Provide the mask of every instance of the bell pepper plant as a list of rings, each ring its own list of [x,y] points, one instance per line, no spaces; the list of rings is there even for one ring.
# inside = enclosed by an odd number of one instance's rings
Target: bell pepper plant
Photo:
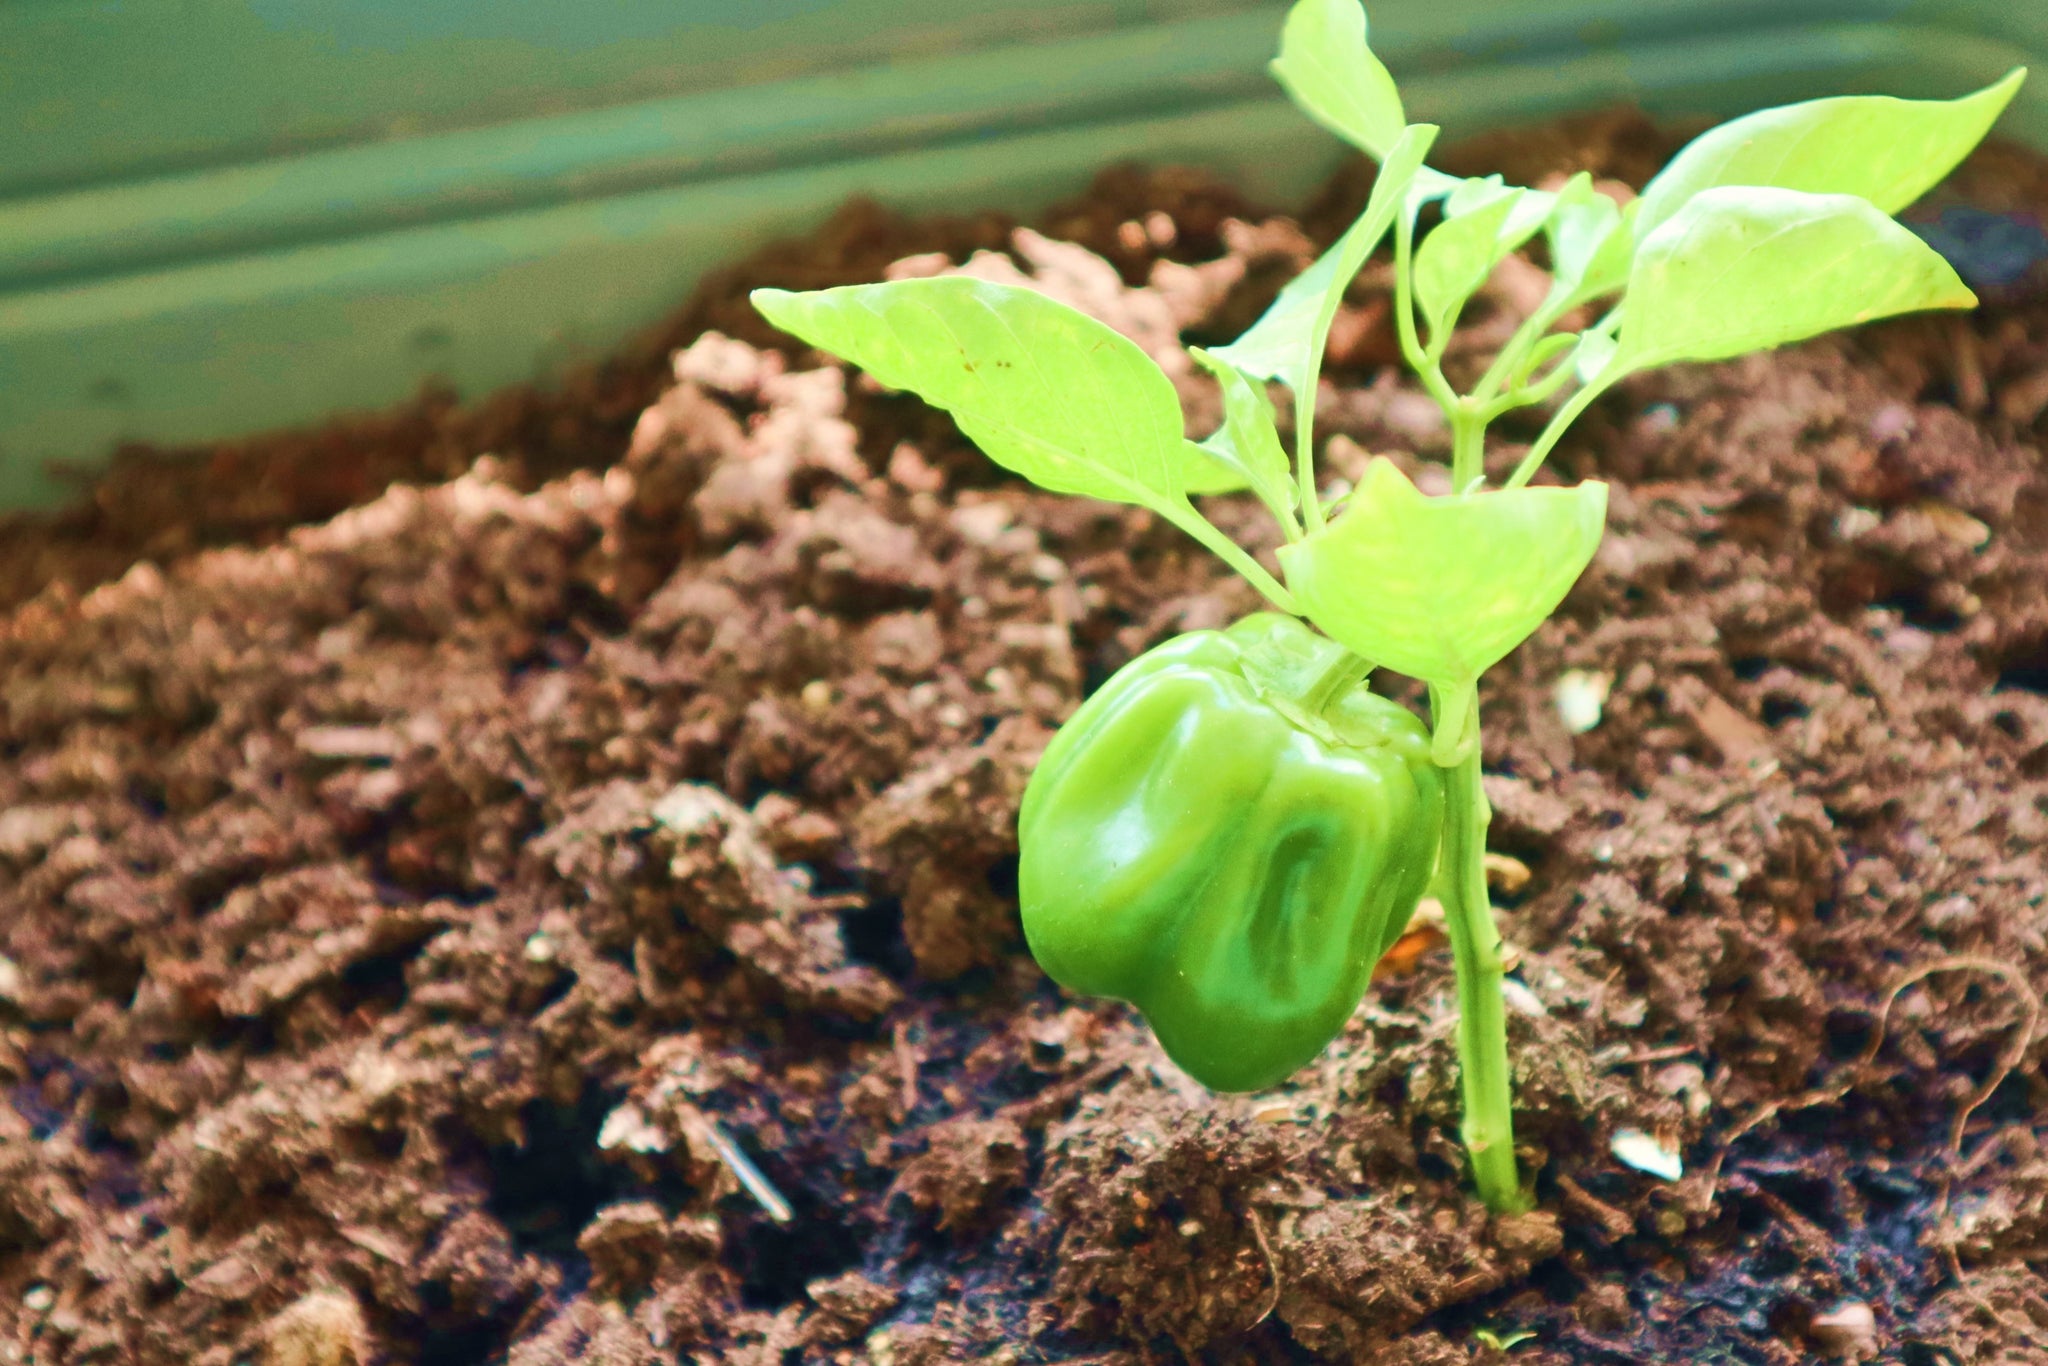
[[[955,276],[751,296],[773,324],[944,410],[991,459],[1046,489],[1148,507],[1210,548],[1257,589],[1275,610],[1164,643],[1117,672],[1056,735],[1028,783],[1020,816],[1020,912],[1030,951],[1068,989],[1134,1002],[1178,1065],[1217,1091],[1257,1090],[1281,1081],[1335,1039],[1424,894],[1439,898],[1454,959],[1464,1142],[1478,1194],[1497,1212],[1530,1204],[1515,1158],[1500,948],[1483,869],[1489,813],[1481,782],[1478,681],[1553,612],[1592,559],[1603,533],[1607,485],[1532,482],[1571,421],[1624,378],[1658,365],[1723,359],[1905,311],[1970,308],[1976,301],[1947,262],[1890,216],[1928,190],[1983,138],[2025,72],[1953,101],[1831,97],[1739,117],[1690,142],[1636,198],[1620,204],[1581,174],[1550,191],[1445,175],[1425,164],[1438,128],[1408,120],[1391,74],[1370,49],[1359,0],[1298,0],[1286,19],[1272,73],[1305,114],[1379,163],[1361,216],[1236,341],[1192,356],[1221,386],[1224,420],[1205,440],[1187,440],[1174,386],[1143,349],[1099,321],[1032,290]],[[1314,461],[1317,382],[1341,298],[1372,252],[1391,242],[1394,320],[1405,361],[1446,414],[1453,441],[1447,494],[1426,495],[1385,455],[1372,458],[1355,489],[1324,489]],[[1442,364],[1460,315],[1506,256],[1540,240],[1551,286],[1474,383],[1460,393]],[[1279,523],[1278,574],[1202,516],[1191,497],[1249,490]],[[1506,411],[1535,404],[1551,413],[1539,436],[1504,469],[1488,463],[1487,427]],[[1367,687],[1375,667],[1426,683],[1430,723]],[[1292,452],[1282,440],[1268,385],[1292,394]]]

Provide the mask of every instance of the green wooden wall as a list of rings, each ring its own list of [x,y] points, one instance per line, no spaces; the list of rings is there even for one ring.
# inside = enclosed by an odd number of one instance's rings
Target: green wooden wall
[[[0,507],[48,503],[63,491],[42,474],[48,461],[93,462],[124,438],[178,443],[246,433],[401,400],[431,374],[474,393],[597,354],[675,305],[700,273],[768,236],[801,230],[855,192],[914,209],[1037,206],[1080,187],[1098,165],[1129,158],[1203,163],[1279,200],[1301,195],[1337,164],[1340,147],[1292,111],[1265,74],[1285,0],[125,0],[17,0],[0,8]],[[1370,0],[1374,42],[1401,81],[1414,114],[1461,132],[1628,97],[1668,113],[1729,113],[1775,101],[1850,90],[1949,96],[2048,53],[2048,4],[1945,0]],[[2003,127],[2048,148],[2048,87],[2035,81]]]

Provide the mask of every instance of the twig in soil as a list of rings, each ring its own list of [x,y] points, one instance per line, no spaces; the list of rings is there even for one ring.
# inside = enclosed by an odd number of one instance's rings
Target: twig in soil
[[[1996,976],[2010,988],[2023,1007],[2026,1028],[2016,1031],[1996,1067],[1958,1109],[1951,1124],[1949,1151],[1952,1170],[1962,1165],[1962,1148],[1967,1121],[2015,1069],[2036,1034],[2042,1011],[2042,1000],[2016,967],[1998,960],[1975,957],[1951,957],[1916,969],[1891,989],[1880,1017],[1880,1027],[1893,1002],[1903,991],[1930,976],[1946,971],[1974,971]]]
[[[1634,1231],[1634,1222],[1627,1214],[1594,1196],[1568,1175],[1559,1172],[1555,1178],[1555,1183],[1566,1205],[1589,1217],[1606,1235],[1610,1242],[1620,1242]]]
[[[1118,1059],[1096,1064],[1080,1075],[1046,1088],[1034,1095],[1005,1105],[995,1112],[994,1118],[1010,1119],[1027,1127],[1043,1124],[1053,1115],[1086,1092],[1096,1089],[1124,1070],[1128,1064]]]
[[[2024,1027],[2016,1030],[1996,1066],[1958,1108],[1952,1120],[1934,1218],[1935,1229],[1949,1232],[1953,1189],[1958,1173],[1977,1169],[1978,1161],[1962,1157],[1967,1122],[2017,1067],[2037,1032],[2043,1010],[2041,998],[2016,966],[1994,959],[1976,956],[1951,956],[1914,968],[1892,986],[1879,1007],[1874,1028],[1862,1054],[1844,1070],[1848,1076],[1784,1102],[1768,1102],[1727,1136],[1706,1172],[1699,1210],[1710,1210],[1726,1156],[1741,1137],[1782,1114],[1837,1101],[1854,1088],[1881,1049],[1894,1005],[1905,991],[1932,976],[1948,972],[1975,972],[1999,978],[2020,1004]],[[1953,1235],[1939,1240],[1947,1269],[1959,1290],[1990,1319],[2037,1348],[2048,1348],[2048,1340],[2037,1329],[2002,1312],[1980,1293],[1964,1275]]]
[[[1749,1180],[1739,1173],[1729,1179],[1731,1188],[1738,1188],[1740,1193],[1762,1205],[1788,1230],[1808,1258],[1823,1265],[1832,1262],[1836,1249],[1835,1240],[1820,1226],[1799,1212],[1774,1192]]]
[[[1248,1207],[1247,1212],[1259,1248],[1266,1261],[1270,1282],[1270,1293],[1264,1308],[1247,1327],[1247,1331],[1263,1323],[1277,1308],[1281,1292],[1280,1271],[1256,1208]]]
[[[775,1223],[789,1224],[794,1213],[788,1202],[716,1120],[706,1116],[704,1131],[706,1138],[717,1155]]]
[[[1864,1070],[1874,1062],[1888,1032],[1889,1015],[1899,996],[1926,978],[1946,971],[1977,971],[1997,976],[2011,986],[2025,1007],[2026,1029],[2019,1033],[1989,1078],[1963,1105],[1952,1124],[1950,1152],[1959,1161],[1964,1124],[1987,1096],[2008,1076],[2035,1033],[2041,1011],[2041,1001],[2015,969],[1999,961],[1982,957],[1959,956],[1940,959],[1912,970],[1888,991],[1878,1010],[1875,1027],[1861,1055],[1844,1069],[1845,1076],[1786,1100],[1767,1102],[1727,1135],[1705,1173],[1698,1208],[1703,1213],[1712,1206],[1726,1156],[1736,1142],[1764,1124],[1784,1114],[1836,1102],[1855,1088]]]
[[[1958,1108],[1953,1119],[1934,1220],[1937,1229],[1950,1234],[1952,1193],[1958,1171],[1965,1166],[1962,1149],[1968,1120],[2017,1067],[2036,1034],[2042,1011],[2041,998],[2016,967],[1997,960],[1967,956],[1940,960],[1915,971],[1893,988],[1885,1003],[1886,1012],[1903,989],[1938,972],[1954,970],[1977,971],[1998,977],[2022,1004],[2026,1026],[2015,1034],[1989,1075]],[[1954,1236],[1944,1236],[1939,1241],[1948,1270],[1959,1290],[1989,1318],[2036,1348],[2048,1347],[2048,1341],[2035,1328],[1997,1309],[1964,1275]]]
[[[919,1099],[919,1069],[916,1055],[909,1039],[907,1022],[899,1020],[893,1032],[892,1047],[899,1071],[901,1100],[906,1117],[916,1110]]]
[[[1615,1067],[1628,1067],[1673,1060],[1698,1054],[1699,1045],[1686,1043],[1641,1050],[1616,1059],[1611,1065]]]

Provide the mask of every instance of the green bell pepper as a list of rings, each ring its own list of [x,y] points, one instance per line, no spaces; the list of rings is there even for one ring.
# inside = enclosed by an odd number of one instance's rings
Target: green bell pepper
[[[1250,1091],[1274,1085],[1308,1062],[1339,1032],[1367,989],[1373,967],[1404,930],[1435,869],[1443,808],[1443,779],[1430,757],[1430,733],[1410,711],[1364,688],[1365,663],[1291,616],[1262,612],[1223,630],[1185,634],[1130,662],[1084,703],[1051,742],[1027,787],[1020,812],[1020,903],[1028,946],[1048,975],[1075,992],[1129,1000],[1140,1009],[1172,1060],[1213,1091]]]

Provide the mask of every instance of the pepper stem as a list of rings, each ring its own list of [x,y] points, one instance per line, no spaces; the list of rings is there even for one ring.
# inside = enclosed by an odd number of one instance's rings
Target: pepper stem
[[[1511,1088],[1503,991],[1504,966],[1485,879],[1484,859],[1490,812],[1483,792],[1476,716],[1465,718],[1474,742],[1446,773],[1444,828],[1438,891],[1453,952],[1460,1013],[1457,1037],[1464,1114],[1461,1131],[1480,1198],[1494,1213],[1517,1213],[1533,1205],[1520,1183],[1514,1151]],[[1446,698],[1432,691],[1432,707],[1477,707],[1476,693]],[[1440,712],[1432,718],[1439,729],[1454,722]]]
[[[1300,705],[1310,714],[1320,716],[1339,697],[1349,692],[1371,671],[1371,667],[1365,660],[1348,651],[1342,651],[1333,658],[1300,699]]]

